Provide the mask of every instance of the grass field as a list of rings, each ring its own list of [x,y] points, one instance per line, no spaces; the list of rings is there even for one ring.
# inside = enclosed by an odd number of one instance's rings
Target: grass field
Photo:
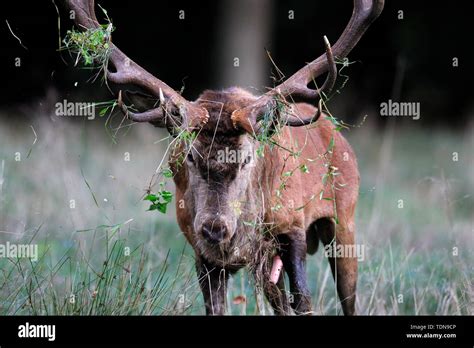
[[[103,127],[97,125],[104,120],[67,120],[45,114],[31,122],[0,122],[0,243],[38,244],[39,261],[22,258],[0,258],[0,315],[39,314],[204,314],[204,309],[194,269],[193,253],[177,227],[173,208],[166,215],[147,211],[148,205],[141,200],[150,179],[163,156],[166,146],[165,133],[148,125],[137,125],[119,130],[115,145]],[[464,134],[438,130],[423,130],[412,127],[415,122],[403,120],[382,134],[367,124],[346,133],[358,156],[362,181],[357,216],[357,242],[365,246],[365,260],[359,263],[357,310],[359,314],[474,314],[474,232],[473,228],[474,208],[473,127],[467,128]],[[328,264],[322,253],[318,253],[308,259],[308,274],[316,315],[341,314]],[[255,294],[251,281],[244,269],[230,280],[228,298],[229,314],[270,314],[271,310],[259,294]],[[245,296],[246,302],[234,299],[240,295]],[[458,152],[458,161],[453,160],[453,152]],[[174,188],[171,180],[166,187]]]

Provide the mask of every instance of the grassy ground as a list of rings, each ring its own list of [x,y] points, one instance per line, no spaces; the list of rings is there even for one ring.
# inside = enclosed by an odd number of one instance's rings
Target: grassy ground
[[[120,130],[117,136],[118,144],[114,144],[103,128],[94,124],[102,121],[65,120],[44,115],[32,123],[12,122],[0,124],[0,243],[34,243],[39,245],[40,257],[36,263],[27,259],[0,258],[0,314],[204,314],[202,300],[194,271],[193,254],[176,225],[173,208],[167,215],[146,211],[148,205],[141,200],[150,179],[162,157],[166,142],[158,142],[167,134],[148,125],[138,125]],[[353,129],[347,135],[358,156],[362,181],[357,217],[357,241],[365,246],[365,260],[360,262],[357,307],[359,314],[474,314],[473,261],[474,172],[472,154],[473,145],[472,128],[464,134],[436,131],[425,131],[404,126],[400,123],[382,134],[368,125]],[[313,296],[315,314],[340,314],[333,280],[325,257],[319,252],[308,259],[308,276]],[[244,270],[230,280],[228,301],[230,314],[270,314],[269,308],[253,290],[252,282]],[[453,162],[453,152],[458,152],[459,160]],[[246,296],[245,303],[235,298],[240,295]],[[170,181],[166,187],[174,188]]]

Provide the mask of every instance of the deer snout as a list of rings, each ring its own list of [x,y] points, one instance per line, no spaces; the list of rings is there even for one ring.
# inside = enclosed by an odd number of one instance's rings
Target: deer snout
[[[204,238],[208,243],[213,244],[218,244],[227,238],[229,234],[228,228],[224,222],[217,220],[213,220],[204,222],[201,228],[201,233]]]

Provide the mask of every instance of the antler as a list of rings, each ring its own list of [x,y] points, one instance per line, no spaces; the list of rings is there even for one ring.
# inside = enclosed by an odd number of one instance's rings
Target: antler
[[[125,54],[110,41],[110,48],[109,61],[117,71],[112,71],[108,68],[106,73],[107,79],[116,84],[131,84],[136,85],[146,90],[161,101],[159,106],[142,113],[132,113],[122,104],[120,92],[119,94],[119,103],[124,113],[132,120],[138,122],[153,122],[154,126],[171,128],[176,125],[170,124],[170,116],[179,116],[181,119],[181,127],[187,129],[193,129],[207,122],[209,116],[207,110],[193,103],[188,101],[168,85],[151,74],[125,55]],[[94,5],[94,0],[66,0],[67,7],[75,12],[75,22],[78,27],[83,30],[98,28],[100,26],[95,14]]]
[[[325,37],[326,53],[303,67],[284,82],[263,95],[251,105],[234,112],[232,118],[235,127],[243,129],[252,134],[262,127],[258,124],[265,115],[270,113],[274,117],[280,117],[279,113],[275,111],[278,101],[285,103],[287,99],[311,101],[315,105],[319,106],[316,114],[306,118],[300,118],[287,112],[284,123],[290,126],[303,126],[316,121],[321,113],[321,97],[330,92],[334,86],[337,74],[334,57],[341,59],[346,57],[355,46],[373,21],[379,16],[384,6],[384,0],[354,0],[354,7],[352,15],[345,29],[335,45],[332,48]],[[307,86],[325,72],[329,73],[321,89],[312,89]]]

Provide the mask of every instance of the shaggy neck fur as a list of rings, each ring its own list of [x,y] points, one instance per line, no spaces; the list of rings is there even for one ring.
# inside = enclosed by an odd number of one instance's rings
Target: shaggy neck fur
[[[183,190],[186,204],[189,212],[189,223],[194,226],[192,242],[203,258],[217,266],[237,269],[252,262],[255,255],[256,240],[262,237],[257,227],[262,223],[263,216],[260,178],[262,178],[263,164],[260,158],[253,155],[256,147],[253,139],[242,130],[235,128],[231,120],[232,112],[248,105],[257,98],[241,88],[231,88],[223,91],[204,91],[196,101],[197,104],[207,109],[210,117],[207,123],[199,132],[191,150],[196,152],[193,168],[186,167],[187,180],[179,180],[179,176],[175,178],[178,189]],[[210,199],[211,203],[206,206],[206,210],[212,210],[214,204],[216,210],[220,200],[229,205],[229,200],[224,191],[232,185],[240,184],[243,180],[236,179],[240,169],[240,163],[221,163],[216,161],[217,153],[226,149],[239,150],[243,141],[252,141],[253,163],[246,176],[245,189],[239,200],[239,206],[235,207],[236,219],[235,232],[230,239],[216,245],[212,245],[206,242],[196,229],[195,219],[204,213],[197,207],[202,206],[202,202],[196,202],[196,195]],[[198,194],[200,180],[204,180],[211,191],[206,194]]]

